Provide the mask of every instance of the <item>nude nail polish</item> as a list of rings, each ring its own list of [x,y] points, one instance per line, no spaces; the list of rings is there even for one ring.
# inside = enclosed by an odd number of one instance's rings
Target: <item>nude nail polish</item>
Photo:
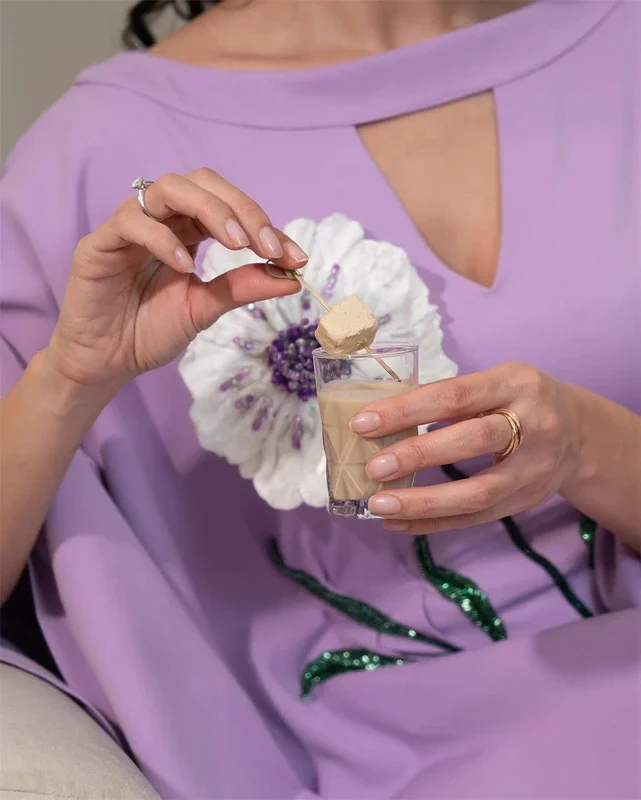
[[[283,256],[283,249],[278,238],[272,229],[266,226],[267,227],[262,228],[258,235],[258,238],[264,253],[273,258],[279,258]]]
[[[176,247],[174,254],[175,260],[184,272],[194,272],[196,269],[195,263],[187,250],[182,247]]]
[[[400,513],[401,509],[400,501],[396,497],[389,495],[376,495],[369,500],[369,510],[374,514],[380,516],[386,516]]]
[[[372,459],[366,466],[366,472],[369,477],[379,480],[385,479],[398,471],[400,467],[398,459],[394,454],[382,454]]]
[[[225,224],[225,230],[231,242],[236,246],[241,247],[245,247],[249,246],[249,240],[246,234],[240,225],[236,220],[230,219]]]
[[[374,432],[380,427],[381,421],[378,414],[370,412],[365,412],[357,415],[352,419],[350,425],[353,431],[358,434],[364,434]]]
[[[291,261],[298,263],[303,263],[308,261],[308,256],[295,242],[286,242],[283,247],[285,253]]]

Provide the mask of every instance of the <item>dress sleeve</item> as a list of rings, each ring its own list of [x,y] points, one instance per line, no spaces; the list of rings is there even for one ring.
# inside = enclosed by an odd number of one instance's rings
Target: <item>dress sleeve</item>
[[[25,135],[10,155],[0,179],[0,333],[4,340],[1,386],[4,395],[16,381],[16,368],[23,367],[50,339],[67,285],[73,253],[79,241],[103,222],[129,193],[131,181],[139,174],[158,178],[158,165],[162,164],[162,172],[185,171],[180,149],[170,136],[156,136],[151,147],[149,131],[167,131],[167,113],[159,106],[136,95],[110,86],[87,85],[79,83],[41,117]]]
[[[47,345],[56,322],[69,271],[72,255],[77,243],[87,232],[87,224],[83,217],[81,156],[73,156],[72,131],[65,135],[65,118],[70,114],[63,102],[62,107],[52,109],[29,131],[10,156],[0,179],[0,334],[2,341],[1,382],[2,393],[6,394],[16,382],[25,366],[38,350]]]

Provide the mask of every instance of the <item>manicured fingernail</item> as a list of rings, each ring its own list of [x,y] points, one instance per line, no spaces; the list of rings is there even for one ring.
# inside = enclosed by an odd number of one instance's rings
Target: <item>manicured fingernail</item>
[[[240,225],[236,220],[230,219],[225,224],[225,230],[230,240],[235,246],[242,247],[247,247],[249,244],[249,240],[246,234]]]
[[[400,520],[389,520],[384,523],[384,529],[394,532],[401,532],[410,530],[410,525],[408,522]]]
[[[283,250],[278,238],[272,229],[268,227],[263,227],[259,233],[258,238],[264,253],[271,257],[278,258],[283,256]]]
[[[196,269],[195,263],[187,250],[182,247],[177,247],[174,252],[175,260],[184,272],[194,272]]]
[[[396,497],[389,495],[376,495],[369,500],[369,509],[374,515],[385,516],[392,515],[400,513],[401,505],[399,501]]]
[[[380,480],[388,477],[398,471],[400,466],[397,457],[392,454],[383,454],[372,459],[366,466],[366,472],[369,477]]]
[[[303,263],[308,261],[308,256],[295,242],[286,242],[283,247],[285,253],[291,261],[298,263]]]
[[[366,412],[356,415],[351,421],[350,426],[353,431],[358,434],[364,434],[376,431],[381,426],[381,421],[378,414],[370,412]]]

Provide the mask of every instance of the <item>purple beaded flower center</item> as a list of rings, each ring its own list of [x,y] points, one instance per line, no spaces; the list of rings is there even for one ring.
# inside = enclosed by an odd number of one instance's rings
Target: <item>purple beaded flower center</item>
[[[308,319],[303,319],[300,324],[291,324],[274,339],[266,351],[268,365],[272,371],[272,383],[290,394],[296,394],[301,401],[305,402],[316,395],[316,391],[312,353],[319,346],[314,334],[319,322],[310,323]],[[349,376],[351,372],[351,364],[347,361],[337,360],[323,363],[323,381]]]
[[[316,394],[312,353],[318,346],[314,333],[317,327],[317,322],[310,323],[308,319],[303,319],[300,324],[290,324],[287,329],[280,332],[267,349],[267,363],[272,371],[272,383],[288,393],[297,395],[300,400],[304,402],[308,400]]]

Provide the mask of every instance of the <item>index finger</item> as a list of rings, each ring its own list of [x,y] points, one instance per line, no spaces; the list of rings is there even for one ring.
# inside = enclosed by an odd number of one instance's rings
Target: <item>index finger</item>
[[[192,181],[227,203],[232,210],[249,238],[252,250],[258,255],[267,259],[276,260],[280,265],[290,269],[300,269],[308,260],[307,254],[291,239],[273,226],[267,214],[256,201],[212,170],[207,168],[199,168],[186,176]]]
[[[497,370],[486,371],[440,381],[425,385],[411,392],[373,403],[354,417],[351,422],[352,430],[359,435],[377,437],[396,433],[426,424],[472,417],[494,408],[509,404],[514,394],[506,377]]]

